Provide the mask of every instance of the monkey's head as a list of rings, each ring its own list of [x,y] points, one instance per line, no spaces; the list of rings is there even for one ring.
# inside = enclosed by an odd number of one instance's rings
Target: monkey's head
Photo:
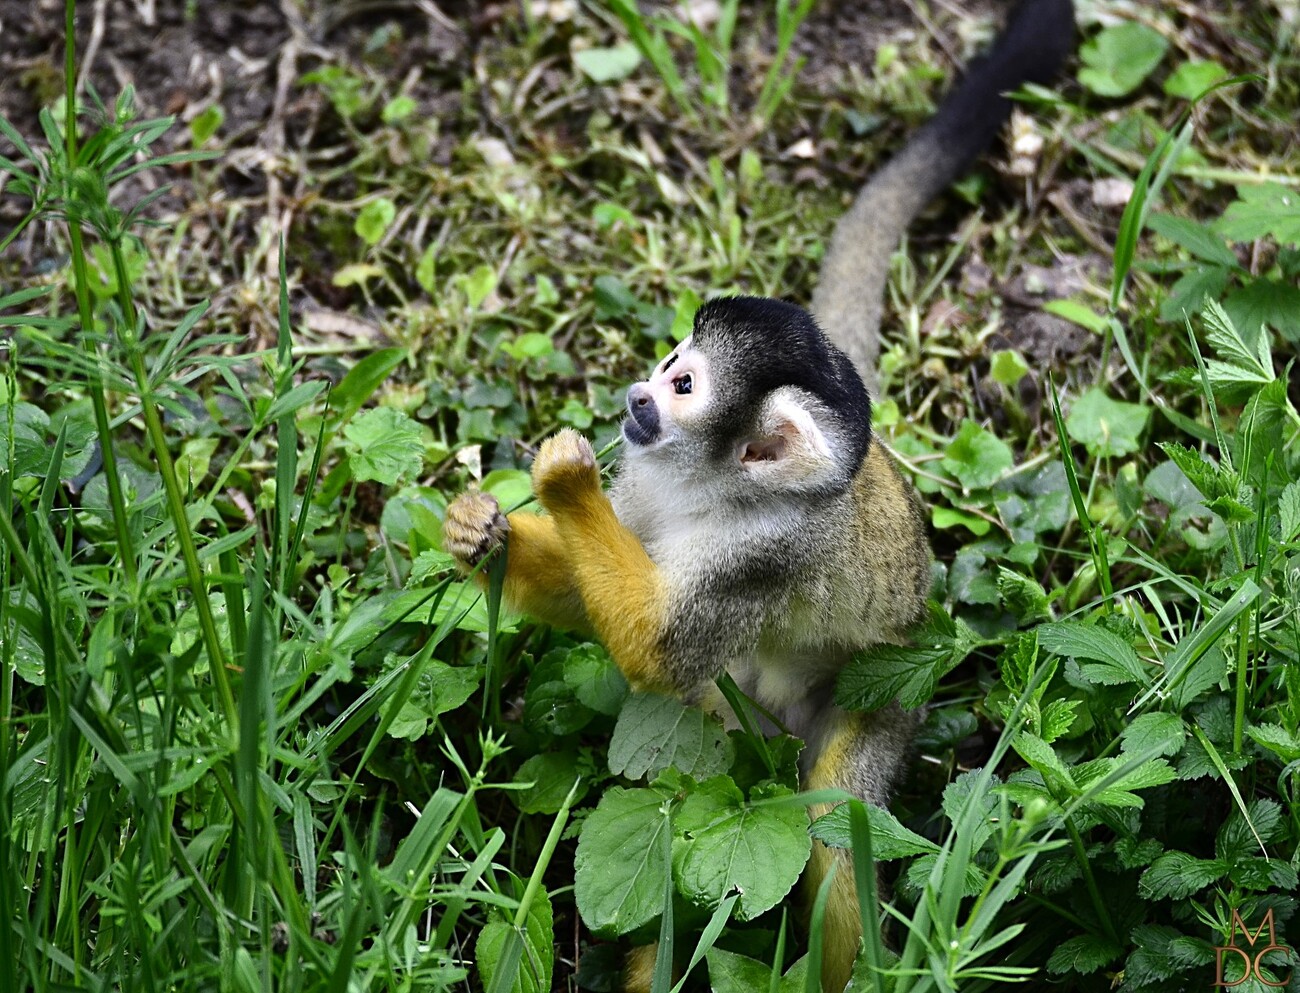
[[[849,485],[866,455],[870,439],[870,400],[861,379],[845,354],[831,344],[809,314],[797,306],[773,299],[741,296],[717,299],[702,306],[696,315],[692,334],[661,362],[646,381],[634,384],[627,393],[628,415],[623,425],[627,459],[647,459],[684,478],[707,478],[741,483],[745,491],[790,492],[841,491]]]

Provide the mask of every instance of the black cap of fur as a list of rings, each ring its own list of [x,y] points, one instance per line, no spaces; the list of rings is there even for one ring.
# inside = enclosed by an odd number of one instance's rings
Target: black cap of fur
[[[781,387],[796,387],[819,398],[839,419],[844,439],[851,439],[851,450],[842,453],[851,478],[865,457],[870,443],[871,405],[864,383],[847,356],[830,342],[810,314],[799,306],[770,298],[737,296],[712,300],[702,305],[695,316],[692,345],[700,351],[723,358],[727,379],[715,385],[716,416],[734,425],[737,433],[750,427],[766,395]]]

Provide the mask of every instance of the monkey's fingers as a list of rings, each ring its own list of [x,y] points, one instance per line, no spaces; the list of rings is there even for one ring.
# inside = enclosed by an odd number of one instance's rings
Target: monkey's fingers
[[[566,428],[544,441],[532,467],[533,489],[542,505],[552,513],[560,512],[574,501],[600,491],[600,477],[596,457],[589,441],[573,429]]]
[[[443,528],[443,548],[467,569],[475,567],[501,546],[510,529],[509,523],[494,496],[472,489],[460,495],[447,508]]]

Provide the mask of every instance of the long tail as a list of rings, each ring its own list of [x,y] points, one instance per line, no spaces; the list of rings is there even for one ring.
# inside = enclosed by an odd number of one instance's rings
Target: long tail
[[[1073,0],[1020,0],[988,55],[972,62],[960,83],[946,96],[934,116],[915,132],[903,148],[867,183],[835,229],[812,300],[811,309],[832,341],[848,354],[874,395],[884,291],[891,255],[912,219],[989,145],[1011,113],[1011,102],[1003,95],[1026,82],[1049,83],[1073,46]]]

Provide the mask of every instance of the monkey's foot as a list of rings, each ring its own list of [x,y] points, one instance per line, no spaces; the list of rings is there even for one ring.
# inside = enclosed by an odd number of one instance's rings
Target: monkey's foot
[[[588,440],[573,429],[566,428],[544,441],[532,467],[533,488],[543,506],[553,513],[563,510],[568,504],[589,494],[600,492],[600,476],[594,452]]]
[[[443,528],[443,549],[468,568],[475,567],[500,547],[511,528],[495,497],[472,489],[460,495],[447,508]]]

